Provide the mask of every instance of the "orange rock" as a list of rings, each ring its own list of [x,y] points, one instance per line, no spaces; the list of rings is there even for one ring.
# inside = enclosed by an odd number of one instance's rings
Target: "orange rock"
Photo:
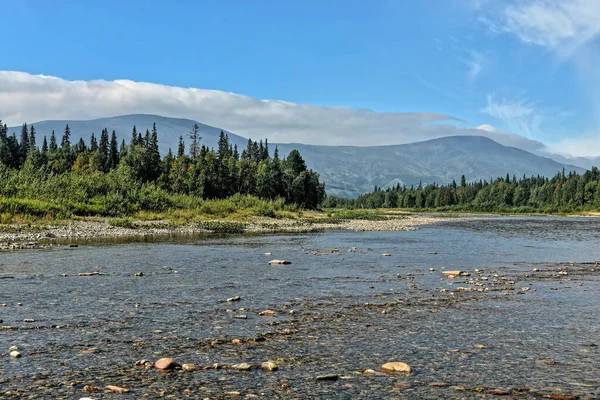
[[[412,371],[411,367],[407,364],[402,362],[391,362],[385,364],[380,367],[383,372],[390,373],[411,373]]]
[[[162,358],[155,362],[155,368],[159,370],[170,370],[174,369],[178,366],[172,358]]]
[[[124,394],[125,393],[129,393],[130,391],[129,389],[112,385],[108,385],[104,388],[107,390],[108,390],[112,392]]]

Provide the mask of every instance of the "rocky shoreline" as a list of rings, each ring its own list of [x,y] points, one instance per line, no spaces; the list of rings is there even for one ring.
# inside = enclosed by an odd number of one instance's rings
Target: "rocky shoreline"
[[[174,226],[168,221],[135,221],[130,223],[130,227],[112,226],[109,221],[71,221],[31,228],[23,225],[0,225],[0,250],[11,250],[44,248],[53,242],[64,240],[127,237],[138,237],[168,235],[173,235],[223,233],[291,233],[314,232],[329,230],[373,231],[401,231],[416,230],[421,226],[449,220],[456,220],[456,217],[439,216],[408,215],[381,220],[352,220],[334,221],[303,219],[254,218],[246,222],[234,222],[221,220],[207,221],[203,223]],[[461,217],[464,219],[472,217]]]

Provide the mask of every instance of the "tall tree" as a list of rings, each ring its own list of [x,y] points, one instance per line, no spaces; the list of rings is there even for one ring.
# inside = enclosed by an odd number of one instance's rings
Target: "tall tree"
[[[55,152],[59,149],[58,148],[57,142],[54,130],[53,129],[50,137],[50,141],[49,148],[50,152]]]
[[[195,123],[189,135],[191,141],[190,146],[190,156],[192,159],[196,159],[199,155],[200,150],[199,143],[202,138],[199,135],[199,124]]]
[[[109,149],[108,162],[108,170],[112,169],[117,168],[117,167],[119,163],[119,157],[118,144],[116,134],[117,133],[113,130],[112,132]]]
[[[178,148],[178,152],[177,153],[178,157],[181,157],[185,155],[185,146],[182,135],[179,138]]]

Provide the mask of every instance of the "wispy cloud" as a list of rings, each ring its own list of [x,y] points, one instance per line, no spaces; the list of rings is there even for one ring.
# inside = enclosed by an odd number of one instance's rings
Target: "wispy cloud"
[[[467,79],[469,83],[474,83],[477,78],[483,69],[485,61],[485,57],[483,53],[474,50],[470,50],[467,58],[461,58],[461,62],[468,66]]]
[[[512,131],[531,139],[539,136],[540,132],[540,128],[545,119],[544,112],[538,109],[535,104],[524,98],[513,100],[502,99],[497,101],[494,94],[487,95],[487,105],[481,109],[482,112],[505,123],[509,128]]]

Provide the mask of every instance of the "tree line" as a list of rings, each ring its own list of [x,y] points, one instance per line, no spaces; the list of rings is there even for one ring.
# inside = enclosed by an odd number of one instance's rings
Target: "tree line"
[[[319,175],[308,168],[299,152],[295,150],[281,160],[276,146],[271,157],[268,140],[256,142],[249,139],[246,148],[240,152],[237,145],[232,145],[227,134],[221,131],[217,148],[209,148],[202,143],[198,124],[194,125],[189,133],[189,151],[186,152],[184,137],[180,136],[175,155],[170,149],[162,158],[158,144],[157,124],[143,133],[133,126],[129,143],[124,140],[118,141],[116,132],[103,129],[98,138],[93,132],[87,142],[82,138],[72,144],[70,127],[66,126],[60,140],[53,130],[48,138],[44,135],[40,143],[34,125],[23,124],[19,137],[15,134],[9,135],[7,125],[0,122],[0,197],[42,198],[46,196],[63,196],[71,205],[85,203],[86,214],[93,213],[89,207],[99,203],[104,204],[105,213],[111,213],[111,203],[118,214],[141,210],[162,210],[171,204],[173,196],[190,196],[202,199],[223,199],[237,194],[254,196],[268,200],[283,199],[284,203],[310,209],[316,208],[326,196],[324,184],[319,181]],[[133,208],[118,202],[135,204]]]
[[[375,187],[373,192],[362,195],[355,199],[346,199],[328,196],[323,205],[325,207],[376,208],[437,209],[463,211],[501,212],[568,212],[600,209],[600,170],[594,167],[582,174],[562,171],[551,178],[537,176],[516,178],[509,175],[495,179],[477,181],[468,183],[463,175],[458,185],[455,181],[448,185],[429,184],[407,187],[398,185],[385,189]]]

